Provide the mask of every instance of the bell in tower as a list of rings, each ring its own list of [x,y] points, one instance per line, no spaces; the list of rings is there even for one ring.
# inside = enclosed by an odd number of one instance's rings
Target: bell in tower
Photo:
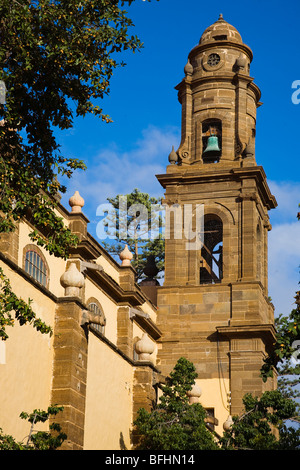
[[[204,137],[203,142],[203,146],[204,150],[203,153],[202,158],[204,162],[213,162],[218,161],[221,154],[221,150],[219,142],[219,139],[221,139],[221,131],[218,127],[216,123],[213,125],[205,125],[209,127],[209,129],[204,131],[203,136]]]
[[[271,228],[267,212],[277,206],[276,200],[270,191],[263,168],[256,163],[255,146],[256,112],[260,105],[260,91],[250,74],[250,67],[253,57],[252,51],[243,41],[239,32],[220,15],[219,19],[205,30],[198,43],[189,53],[183,80],[176,87],[182,108],[182,122],[181,143],[177,150],[172,150],[170,161],[165,174],[156,175],[165,192],[165,203],[172,213],[174,206],[183,215],[189,210],[193,235],[197,243],[187,243],[185,217],[181,216],[182,230],[178,230],[178,222],[170,216],[170,236],[165,241],[165,274],[164,285],[158,288],[158,326],[163,332],[159,354],[160,367],[163,374],[168,375],[178,359],[184,357],[193,362],[198,374],[197,381],[202,390],[201,404],[206,408],[212,410],[221,427],[228,416],[241,413],[243,409],[242,398],[247,393],[258,394],[276,387],[276,380],[270,379],[265,385],[259,375],[265,354],[271,350],[275,332],[273,307],[268,298],[268,232]]]

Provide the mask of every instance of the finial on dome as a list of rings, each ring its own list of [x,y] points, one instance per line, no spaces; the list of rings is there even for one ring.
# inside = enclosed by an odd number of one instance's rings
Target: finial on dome
[[[226,23],[226,21],[225,21],[222,13],[219,14],[218,22],[221,22]]]
[[[71,207],[71,212],[74,213],[80,213],[82,208],[84,205],[84,199],[80,196],[79,191],[75,191],[74,195],[69,199],[69,204]]]

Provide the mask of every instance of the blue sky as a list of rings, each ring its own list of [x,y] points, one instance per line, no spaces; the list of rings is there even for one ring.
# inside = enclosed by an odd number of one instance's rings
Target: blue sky
[[[77,189],[85,200],[84,212],[90,218],[89,231],[96,239],[96,209],[98,205],[106,202],[106,198],[117,194],[130,192],[136,187],[155,196],[164,194],[154,175],[165,171],[172,145],[177,148],[180,142],[181,108],[174,88],[184,76],[183,70],[190,50],[198,43],[203,31],[223,14],[225,20],[237,28],[246,44],[251,47],[254,57],[251,67],[251,74],[262,93],[263,106],[258,109],[257,120],[256,159],[258,164],[264,167],[270,187],[278,202],[278,208],[269,214],[273,228],[269,237],[269,293],[275,304],[277,313],[288,313],[293,307],[293,295],[298,288],[300,257],[300,224],[296,218],[300,196],[300,106],[292,103],[292,83],[300,78],[300,51],[299,30],[300,0],[280,1],[256,0],[246,3],[237,0],[206,2],[195,0],[154,0],[150,3],[142,0],[136,0],[128,9],[128,14],[135,24],[132,33],[137,34],[144,43],[144,48],[137,54],[130,53],[120,56],[127,64],[124,68],[117,69],[111,83],[111,94],[100,104],[113,120],[113,124],[106,124],[94,117],[74,119],[74,129],[57,134],[64,154],[85,160],[88,168],[85,172],[77,172],[68,183],[68,191],[61,201],[68,207],[68,199]]]

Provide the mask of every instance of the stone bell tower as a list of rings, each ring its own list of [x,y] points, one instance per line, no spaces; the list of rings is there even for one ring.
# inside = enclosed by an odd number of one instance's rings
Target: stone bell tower
[[[266,351],[270,350],[274,337],[274,309],[268,298],[268,232],[271,228],[267,212],[278,205],[268,186],[263,168],[257,165],[255,155],[256,111],[259,106],[261,93],[250,75],[250,65],[253,57],[251,49],[244,44],[238,31],[221,17],[204,31],[197,46],[190,51],[184,71],[186,75],[177,87],[179,100],[182,106],[182,138],[178,150],[170,153],[166,174],[156,176],[165,190],[165,203],[168,209],[166,223],[170,222],[165,244],[165,284],[158,289],[158,326],[163,332],[159,353],[159,366],[163,374],[168,374],[180,357],[185,357],[195,364],[202,393],[201,403],[212,412],[222,424],[228,415],[239,414],[242,410],[242,398],[245,393],[259,394],[276,386],[275,379],[264,383],[260,377],[260,370]]]

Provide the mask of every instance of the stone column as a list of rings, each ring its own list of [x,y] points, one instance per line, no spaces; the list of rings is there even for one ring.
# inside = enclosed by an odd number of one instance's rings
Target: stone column
[[[139,357],[137,364],[134,368],[133,393],[133,422],[137,418],[139,409],[143,408],[147,411],[150,412],[153,406],[153,403],[157,401],[156,392],[154,386],[155,376],[155,372],[159,372],[154,367],[151,359],[151,355],[155,348],[154,344],[150,339],[147,334],[143,334],[142,338],[135,343],[135,350]],[[133,430],[132,441],[134,446],[138,444],[139,437],[135,430]]]
[[[127,356],[132,359],[133,357],[133,328],[132,321],[130,317],[129,308],[128,306],[118,307],[117,326],[117,347]]]

